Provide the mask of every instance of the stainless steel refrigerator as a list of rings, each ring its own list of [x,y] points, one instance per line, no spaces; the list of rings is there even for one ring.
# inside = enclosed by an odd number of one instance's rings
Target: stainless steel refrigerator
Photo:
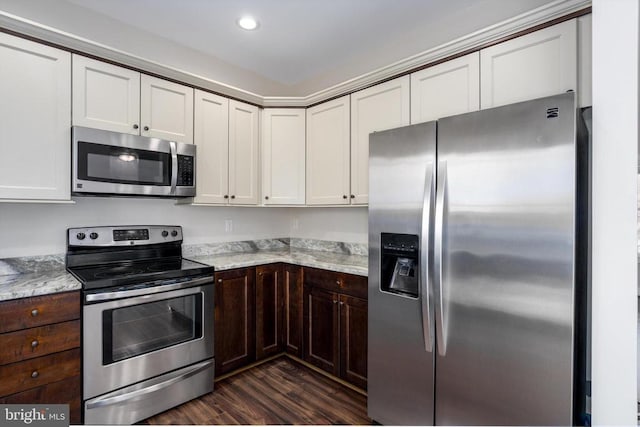
[[[370,134],[368,388],[368,415],[378,423],[401,425],[579,425],[584,394],[584,324],[587,242],[588,152],[574,92]]]

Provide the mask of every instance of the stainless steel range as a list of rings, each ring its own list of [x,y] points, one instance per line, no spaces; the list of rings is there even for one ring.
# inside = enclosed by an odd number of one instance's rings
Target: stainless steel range
[[[213,391],[214,369],[213,320],[214,308],[213,267],[182,258],[182,229],[178,226],[118,226],[118,227],[69,228],[66,262],[68,271],[81,281],[83,288],[83,393],[85,424],[131,424],[204,394]]]

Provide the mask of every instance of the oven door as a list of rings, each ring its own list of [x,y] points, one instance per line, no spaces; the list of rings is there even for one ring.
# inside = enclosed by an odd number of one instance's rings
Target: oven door
[[[147,295],[122,298],[126,291],[109,294],[105,297],[121,298],[90,304],[85,303],[83,310],[83,393],[85,400],[213,357],[213,319],[214,309],[213,278],[198,278],[193,283],[204,281],[208,283],[182,289],[163,291],[177,285],[159,286],[146,289]],[[182,282],[180,286],[189,286],[189,282]],[[141,290],[127,291],[135,293]]]
[[[134,195],[169,196],[175,192],[177,176],[177,162],[176,143],[159,139],[81,127],[73,127],[72,164],[72,190],[74,194],[95,193]]]

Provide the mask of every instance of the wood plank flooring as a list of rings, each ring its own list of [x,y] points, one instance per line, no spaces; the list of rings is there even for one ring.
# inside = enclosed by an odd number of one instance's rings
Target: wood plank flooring
[[[142,422],[142,424],[159,425],[234,425],[239,424],[250,425],[291,424],[299,425],[310,424],[318,425],[341,424],[362,425],[371,423],[366,410],[366,397],[286,357],[281,357],[215,383],[215,391],[157,415]]]

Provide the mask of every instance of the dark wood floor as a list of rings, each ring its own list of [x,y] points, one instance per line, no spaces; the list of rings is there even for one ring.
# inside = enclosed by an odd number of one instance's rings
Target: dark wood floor
[[[148,419],[143,423],[155,425],[211,425],[222,424],[227,425],[242,424],[246,425],[289,424],[303,425],[308,424],[320,425],[337,424],[363,425],[371,423],[366,411],[366,397],[286,357],[281,357],[264,364],[217,382],[213,392]]]

